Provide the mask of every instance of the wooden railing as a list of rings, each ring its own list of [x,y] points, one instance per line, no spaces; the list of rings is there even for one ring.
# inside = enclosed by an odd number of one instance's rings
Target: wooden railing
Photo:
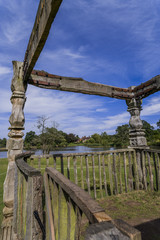
[[[42,191],[43,185],[43,179],[40,171],[28,165],[26,160],[30,157],[31,153],[24,153],[16,156],[15,185],[14,213],[13,226],[13,234],[10,239],[41,240],[65,240],[63,239],[72,240],[84,239],[84,234],[81,234],[82,230],[82,224],[83,215],[85,215],[88,221],[89,227],[87,227],[86,240],[92,239],[93,235],[96,240],[101,239],[102,235],[104,239],[108,239],[107,236],[115,239],[118,237],[125,240],[131,239],[136,240],[141,240],[141,233],[121,220],[112,220],[98,204],[95,200],[92,199],[88,193],[73,183],[57,170],[53,168],[46,168],[44,175],[45,204],[44,204]],[[43,213],[46,213],[44,218],[47,224],[44,224],[43,217]]]
[[[38,240],[44,239],[44,231],[42,223],[43,221],[42,195],[43,183],[43,178],[40,171],[29,166],[26,161],[29,156],[30,158],[31,153],[24,153],[16,156],[16,164],[17,166],[15,170],[15,186],[14,203],[14,207],[13,230],[13,239],[22,239],[29,240],[33,239]]]
[[[78,185],[83,189],[87,191],[92,197],[96,198],[100,198],[109,195],[117,194],[130,191],[134,189],[139,189],[139,182],[137,166],[136,157],[136,152],[132,149],[122,149],[118,150],[114,150],[98,152],[76,153],[57,154],[41,156],[33,156],[34,161],[39,169],[43,169],[46,166],[52,166],[66,176],[70,180]]]
[[[44,176],[45,190],[47,213],[47,222],[46,226],[49,231],[45,231],[47,232],[46,239],[66,240],[84,239],[81,233],[82,228],[82,224],[83,214],[87,217],[88,221],[91,225],[87,229],[86,240],[93,239],[126,239],[141,240],[141,233],[121,220],[112,220],[98,204],[98,203],[89,196],[89,194],[68,179],[62,174],[54,168],[48,167],[45,172]]]
[[[141,163],[142,175],[142,179],[143,189],[148,190],[155,191],[159,191],[160,189],[160,150],[152,149],[148,149],[141,151]]]
[[[146,189],[156,190],[156,191],[160,189],[160,168],[159,166],[160,150],[140,149],[131,149],[127,149],[111,150],[107,151],[97,152],[75,153],[71,153],[33,156],[31,160],[35,159],[32,164],[42,170],[47,166],[52,166],[63,174],[69,179],[85,190],[94,198],[101,198],[105,196],[127,192],[141,189],[148,190]]]

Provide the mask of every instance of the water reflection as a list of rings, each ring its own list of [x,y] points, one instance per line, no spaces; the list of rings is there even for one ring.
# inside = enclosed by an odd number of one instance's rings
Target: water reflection
[[[50,152],[50,154],[68,153],[73,153],[88,152],[93,152],[100,151],[111,150],[109,149],[113,150],[113,148],[101,147],[95,147],[79,146],[69,146],[71,147],[67,147],[59,148],[55,150]],[[0,151],[0,158],[7,158],[7,153],[6,151],[2,151],[1,153]],[[40,155],[42,154],[42,150],[36,150],[35,153],[35,155]]]

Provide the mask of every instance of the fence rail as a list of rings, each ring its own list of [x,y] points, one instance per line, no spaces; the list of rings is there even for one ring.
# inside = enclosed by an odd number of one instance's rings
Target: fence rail
[[[91,225],[87,229],[86,240],[93,239],[107,239],[110,237],[109,239],[123,239],[125,240],[130,239],[141,240],[141,233],[121,220],[117,220],[113,221],[98,204],[96,201],[91,198],[89,194],[68,179],[62,174],[54,168],[48,167],[46,169],[44,177],[45,181],[46,202],[48,217],[46,226],[49,226],[50,231],[47,231],[47,239],[58,240],[76,240],[81,239],[81,229],[82,215],[85,214],[88,220]],[[103,222],[103,224],[100,223]]]
[[[34,158],[34,163],[37,162],[37,167],[40,169],[45,169],[46,166],[51,166],[58,170],[63,174],[69,179],[88,192],[92,197],[97,198],[101,198],[109,195],[118,194],[135,190],[143,189],[146,190],[148,189],[158,191],[160,188],[160,166],[159,162],[160,156],[160,150],[146,149],[121,149],[117,150],[113,150],[97,152],[75,153],[70,153],[60,154],[32,156],[32,161]]]
[[[43,220],[42,197],[43,179],[40,171],[29,166],[26,161],[29,156],[30,158],[31,153],[24,153],[16,156],[16,164],[17,166],[15,172],[15,184],[14,207],[13,230],[14,236],[18,239],[25,239],[27,240],[32,239],[39,240],[43,239],[42,228],[41,230],[40,221],[42,224]]]
[[[135,151],[132,149],[122,149],[118,150],[113,150],[97,152],[76,153],[62,154],[45,155],[37,156],[32,156],[32,160],[37,161],[37,167],[40,169],[45,167],[43,166],[52,166],[63,174],[69,179],[88,192],[91,196],[95,198],[99,198],[110,195],[117,194],[130,191],[134,189],[139,189],[138,174],[136,158]],[[133,170],[135,175],[133,177]]]

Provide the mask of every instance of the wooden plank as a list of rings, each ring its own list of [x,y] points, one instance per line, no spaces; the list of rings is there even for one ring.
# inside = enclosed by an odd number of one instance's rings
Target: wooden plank
[[[49,225],[50,235],[52,240],[55,240],[55,238],[54,225],[52,212],[51,205],[50,193],[49,189],[48,178],[46,171],[44,174],[44,178],[45,194],[46,203],[47,213],[48,221]]]
[[[99,183],[100,189],[101,199],[103,196],[102,186],[102,182],[101,169],[101,156],[102,155],[98,154],[98,158],[99,172]]]
[[[128,152],[128,156],[129,166],[129,177],[128,175],[129,187],[130,191],[134,190],[133,189],[133,180],[132,167],[132,158],[131,160],[132,157],[131,152]]]
[[[159,155],[160,154],[156,153],[157,165],[157,170],[158,184],[158,190],[160,190],[160,168]]]
[[[149,169],[149,174],[150,184],[150,188],[152,192],[154,189],[153,178],[152,167],[150,159],[150,153],[148,151],[146,152],[147,156]]]
[[[58,171],[53,168],[50,167],[46,168],[46,171],[49,175],[70,197],[75,203],[82,211],[87,217],[91,223],[93,223],[97,222],[97,218],[96,220],[94,214],[100,212],[104,212],[104,210],[100,207],[96,201],[91,198],[89,194],[82,189],[80,187],[73,183],[69,180],[63,175]],[[108,218],[109,220],[109,215]],[[111,221],[111,218],[110,219]]]
[[[61,172],[64,176],[64,167],[63,156],[60,156],[61,164]]]
[[[139,190],[139,183],[138,170],[136,158],[136,153],[134,150],[133,159],[133,167],[134,171],[135,185],[135,189],[138,190]]]
[[[95,164],[94,155],[92,155],[92,169],[93,177],[93,181],[94,195],[95,200],[97,196],[96,195],[96,183],[95,170]]]
[[[56,212],[57,210],[54,205],[54,201],[56,201],[58,197],[57,196],[55,193],[54,188],[54,182],[49,176],[48,178],[48,184],[50,193],[51,205],[52,214],[53,216],[54,226],[55,240],[56,238],[56,213],[58,212]],[[46,235],[47,240],[50,240],[51,236],[50,235],[49,227],[50,229],[49,224],[49,218],[47,216],[47,211],[45,208],[45,212],[46,218],[45,218],[47,226],[45,227],[46,231],[46,233],[47,237]],[[53,210],[54,208],[54,212]]]
[[[26,180],[23,176],[23,239],[26,233],[26,226],[27,216],[26,205],[27,207],[26,200],[27,186],[28,188],[27,184],[28,185]]]
[[[77,160],[76,156],[73,156],[73,161],[74,175],[74,181],[77,185],[78,184],[77,171]]]
[[[21,175],[20,184],[20,203],[19,201],[20,207],[20,236],[24,237],[22,236],[24,236],[23,231],[23,223],[24,225],[23,220],[23,181],[24,177],[25,176]]]
[[[113,171],[115,186],[115,194],[118,194],[118,182],[117,177],[116,164],[116,153],[114,153],[113,156]]]
[[[78,206],[75,206],[76,218],[76,225],[75,232],[75,236],[74,240],[79,240],[80,239],[81,231],[81,225],[82,217],[82,213],[81,208],[80,210]]]
[[[127,183],[128,185],[127,180],[127,169],[126,156],[126,152],[123,153],[124,169],[124,173],[125,185],[125,192],[127,193],[128,192],[128,188]]]
[[[146,190],[147,190],[147,186],[146,173],[145,160],[144,152],[143,151],[141,152],[142,156],[142,165],[143,179],[143,186],[144,184],[143,188]]]
[[[120,99],[130,99],[135,95],[129,90],[131,89],[123,88],[119,88],[111,86],[98,83],[90,82],[87,81],[81,78],[76,78],[60,76],[54,75],[43,71],[33,70],[29,78],[29,79],[28,83],[41,88],[59,90],[63,91],[76,92],[86,94],[103,96],[108,97],[112,97]]]
[[[70,201],[70,197],[67,203],[67,239],[70,240],[71,238],[70,239],[71,233],[71,212]]]
[[[83,156],[80,156],[81,168],[81,186],[83,190],[84,188],[84,180],[83,177],[84,179],[83,174]]]
[[[42,173],[38,170],[30,166],[25,162],[23,158],[19,158],[19,160],[17,157],[16,162],[16,164],[17,166],[25,176],[31,177],[34,176],[40,176],[41,174]]]
[[[62,0],[40,0],[40,1],[35,21],[26,51],[24,61],[24,82],[28,81],[28,77],[29,77],[40,54],[44,46],[48,36],[52,23],[53,22],[56,15],[61,4]]]
[[[27,190],[26,203],[27,214],[26,227],[26,232],[25,239],[32,239],[33,235],[33,205],[32,207],[33,201],[33,179],[32,177],[28,177],[28,186]]]
[[[131,226],[122,220],[120,219],[115,219],[117,220],[113,220],[112,223],[123,233],[129,237],[129,239],[134,240],[142,240],[141,236],[141,232],[139,231],[135,228]]]
[[[67,176],[69,180],[70,178],[70,157],[67,156]]]
[[[58,233],[58,200],[59,190],[57,185],[53,180],[53,187],[52,202],[53,209],[52,211],[54,218],[54,224],[55,234],[56,240],[57,240],[59,236]]]
[[[121,165],[121,155],[119,152],[118,154],[119,168],[119,176],[120,190],[120,195],[123,191],[122,184],[122,178]]]
[[[155,154],[153,151],[152,155],[153,153],[152,157],[153,155],[153,160],[155,173],[155,177],[156,183],[155,182],[156,186],[156,190],[158,191],[158,177],[157,168],[157,164],[155,156]]]
[[[110,192],[112,196],[113,194],[113,177],[111,163],[111,157],[110,156],[112,155],[108,154],[108,164],[109,174],[110,188]]]
[[[68,224],[67,222],[68,226],[68,236],[67,240],[69,239],[69,240],[73,240],[75,239],[76,229],[76,224],[77,218],[75,208],[75,204],[69,197],[68,208]],[[69,237],[70,235],[70,238]]]
[[[105,195],[107,196],[108,195],[107,186],[106,177],[105,164],[104,153],[102,156],[103,172],[104,181]]]
[[[64,191],[60,188],[59,191],[59,209],[58,207],[59,213],[59,219],[58,223],[59,222],[58,227],[59,235],[58,233],[59,237],[58,240],[62,240],[67,239],[67,228],[68,212],[67,201],[67,196]]]
[[[90,195],[90,181],[89,168],[88,160],[88,156],[86,154],[85,158],[86,168],[86,180],[88,192]]]
[[[54,163],[53,163],[55,170],[56,168],[56,156],[53,155],[53,159]]]

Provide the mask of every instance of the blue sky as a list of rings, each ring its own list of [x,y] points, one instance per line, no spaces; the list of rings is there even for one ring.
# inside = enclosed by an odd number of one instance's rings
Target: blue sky
[[[160,30],[159,26],[160,18],[160,5],[158,0],[146,0],[145,2],[140,0],[120,0],[64,0],[60,8],[56,18],[52,26],[49,37],[37,63],[35,69],[47,71],[54,74],[75,77],[81,77],[88,81],[97,82],[109,85],[123,87],[135,86],[152,78],[160,73]],[[36,130],[36,122],[38,116],[44,115],[50,118],[48,123],[51,127],[53,121],[57,122],[60,129],[68,133],[72,132],[81,136],[90,135],[96,132],[100,133],[105,131],[109,134],[115,133],[116,126],[129,123],[129,115],[125,101],[102,97],[40,89],[29,85],[26,93],[27,99],[24,111],[26,120],[25,127],[25,131]],[[7,137],[9,124],[8,120],[11,112],[10,98],[11,94],[10,88],[12,76],[12,60],[23,61],[39,2],[38,0],[0,0],[0,92],[0,138]],[[143,100],[143,109],[140,117],[156,127],[156,123],[160,118],[160,93],[157,93]]]

